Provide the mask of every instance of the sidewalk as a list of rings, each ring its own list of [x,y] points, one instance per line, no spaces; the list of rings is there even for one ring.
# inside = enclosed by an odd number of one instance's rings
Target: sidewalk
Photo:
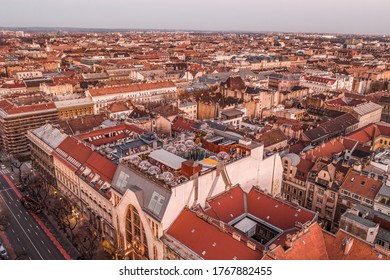
[[[62,231],[57,228],[56,223],[51,216],[46,213],[46,209],[39,214],[38,215],[39,217],[52,234],[66,251],[71,257],[73,260],[77,260],[80,256],[80,254],[70,241],[68,239]]]

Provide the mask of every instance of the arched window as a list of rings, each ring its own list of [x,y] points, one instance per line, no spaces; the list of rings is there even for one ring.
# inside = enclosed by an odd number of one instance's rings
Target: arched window
[[[143,256],[149,259],[147,241],[144,228],[141,221],[140,216],[138,212],[134,206],[130,205],[127,212],[126,219],[126,239],[129,245],[130,243],[133,250],[134,248],[134,253],[133,258],[137,259]]]

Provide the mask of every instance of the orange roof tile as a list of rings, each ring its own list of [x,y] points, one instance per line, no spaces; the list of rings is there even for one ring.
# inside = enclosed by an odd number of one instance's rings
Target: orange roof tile
[[[249,213],[268,223],[277,227],[280,229],[285,230],[295,228],[295,223],[298,222],[304,224],[315,219],[316,214],[308,210],[290,205],[283,201],[274,198],[265,194],[254,188],[253,187],[247,196],[247,203],[248,213]]]
[[[272,257],[267,259],[293,260],[327,260],[328,256],[326,248],[322,230],[318,223],[314,223],[309,227],[307,232],[297,237],[297,239],[292,242],[292,246],[286,250],[280,245],[274,250],[270,253]]]
[[[365,176],[354,171],[351,171],[347,176],[340,188],[369,199],[373,200],[378,192],[383,183],[382,181],[374,179],[370,177]]]
[[[63,157],[66,158],[71,157],[77,161],[78,163],[83,164],[90,156],[93,151],[87,146],[85,142],[78,140],[71,136],[69,136],[57,147],[56,151],[62,156],[61,152],[58,151],[60,150],[64,152],[69,156],[67,157]]]
[[[208,201],[210,205],[218,220],[228,223],[234,219],[245,213],[244,202],[244,193],[241,187],[237,186],[224,193]],[[206,210],[207,215],[209,211]]]
[[[115,173],[117,166],[117,165],[105,158],[101,156],[97,153],[95,152],[94,151],[83,165],[89,167],[94,174],[99,174],[101,179],[110,183],[111,183]]]
[[[89,91],[92,97],[93,96],[98,96],[115,94],[129,92],[134,92],[150,90],[162,88],[166,88],[173,87],[175,86],[173,82],[169,81],[165,81],[163,82],[151,83],[139,84],[135,84],[124,86],[115,87],[107,88],[100,88],[90,89]]]
[[[166,233],[171,236],[205,260],[231,260],[235,259],[242,260],[260,260],[263,256],[262,251],[249,249],[246,244],[236,240],[228,233],[222,231],[216,226],[203,220],[193,212],[185,208]]]
[[[18,106],[10,101],[8,100],[1,100],[0,103],[0,107],[3,111],[9,115],[15,114],[26,113],[30,113],[34,112],[45,111],[49,109],[54,109],[56,108],[54,103],[52,102],[44,102],[46,103],[28,105]]]
[[[382,254],[378,251],[372,245],[365,242],[349,234],[342,230],[339,230],[335,236],[329,233],[325,232],[323,234],[328,254],[330,260],[381,260],[390,260],[389,256]],[[347,238],[350,238],[354,241],[350,250],[347,254],[344,254],[344,243]]]

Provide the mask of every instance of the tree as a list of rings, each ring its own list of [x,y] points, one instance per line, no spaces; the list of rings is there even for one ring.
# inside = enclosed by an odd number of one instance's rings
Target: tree
[[[8,216],[4,215],[3,214],[0,218],[0,231],[5,231],[10,225],[9,219]]]
[[[87,225],[80,226],[74,240],[77,245],[78,249],[80,253],[84,259],[89,259],[89,260],[93,259],[97,251],[97,250],[100,246],[100,237],[98,233]]]
[[[6,162],[10,165],[13,172],[14,172],[16,168],[18,170],[18,174],[19,182],[22,182],[22,174],[21,170],[23,163],[21,162],[11,154],[7,154],[5,157],[5,162]]]

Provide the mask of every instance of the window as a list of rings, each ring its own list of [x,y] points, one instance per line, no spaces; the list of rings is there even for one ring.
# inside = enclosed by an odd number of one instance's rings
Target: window
[[[121,188],[122,188],[126,187],[129,176],[129,175],[125,173],[122,171],[120,174],[118,179],[117,180],[117,186]]]
[[[385,243],[383,240],[378,239],[377,242],[377,244],[383,247],[384,247]]]
[[[165,197],[155,191],[154,191],[151,199],[148,206],[149,209],[156,214],[159,215],[162,208],[163,204],[165,200]]]
[[[134,253],[130,257],[134,259],[139,259],[141,255],[149,259],[147,241],[143,225],[138,212],[134,206],[130,205],[126,217],[126,240],[131,246],[134,250]]]

